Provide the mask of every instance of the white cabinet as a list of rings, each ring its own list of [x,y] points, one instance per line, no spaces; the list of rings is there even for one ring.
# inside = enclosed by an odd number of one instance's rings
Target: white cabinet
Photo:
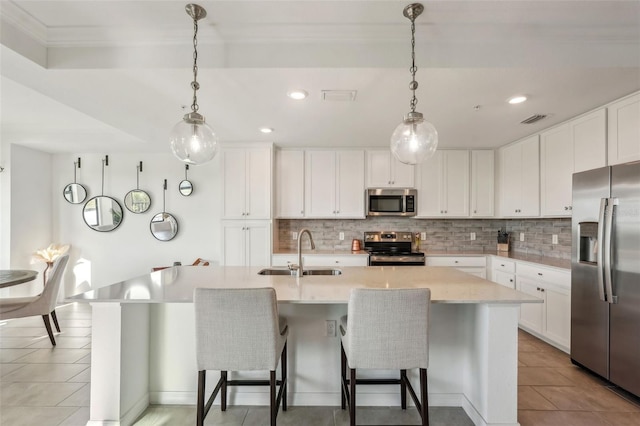
[[[516,278],[515,271],[516,267],[515,262],[508,260],[503,259],[497,256],[492,256],[491,261],[491,280],[508,288],[515,289]]]
[[[272,165],[272,148],[227,148],[222,151],[223,183],[223,219],[271,219]]]
[[[304,217],[304,150],[278,150],[276,153],[275,165],[276,181],[276,193],[275,197],[276,201],[276,218],[300,218]]]
[[[471,150],[471,177],[470,182],[471,188],[471,198],[470,215],[473,217],[494,217],[494,162],[495,154],[493,150]]]
[[[530,217],[539,215],[539,143],[538,134],[500,149],[500,211],[501,215],[505,217]]]
[[[223,255],[222,264],[226,266],[269,266],[271,253],[271,223],[267,220],[226,220],[222,222],[222,251]]]
[[[550,268],[519,262],[515,265],[517,278],[516,289],[544,300],[542,304],[521,304],[520,326],[568,353],[570,346],[570,312],[571,308],[570,285],[570,272],[556,268]]]
[[[604,109],[599,109],[541,133],[540,137],[541,153],[540,173],[541,189],[541,215],[546,216],[572,216],[572,173],[606,166],[606,114]]]
[[[415,184],[415,166],[402,163],[395,158],[389,149],[384,150],[367,150],[367,175],[366,184],[368,188],[384,188],[388,187],[409,188],[413,188]]]
[[[364,171],[364,151],[360,150],[330,151],[320,150],[310,150],[305,153],[305,218],[365,218]]]
[[[607,106],[608,118],[608,164],[613,165],[640,160],[640,93],[636,93]]]
[[[541,156],[541,214],[545,216],[571,216],[570,208],[572,203],[573,145],[569,123],[565,123],[540,134]]]
[[[420,164],[417,171],[418,179],[417,189],[420,195],[418,201],[418,217],[431,217],[435,216],[448,217],[464,217],[469,216],[469,150],[440,150],[435,153],[433,157]]]
[[[483,278],[486,278],[486,263],[487,261],[485,256],[426,256],[425,260],[426,266],[443,266],[452,267],[464,272]]]

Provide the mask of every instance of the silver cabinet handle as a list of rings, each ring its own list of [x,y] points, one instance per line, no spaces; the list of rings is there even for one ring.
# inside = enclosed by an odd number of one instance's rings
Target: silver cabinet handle
[[[606,227],[605,225],[604,246],[604,277],[606,296],[606,301],[612,304],[617,303],[617,297],[613,296],[611,261],[611,244],[614,208],[618,203],[618,198],[609,198],[607,202],[608,206],[608,213],[605,214],[605,219]]]
[[[543,274],[539,272],[538,271],[538,276],[543,276]]]
[[[600,205],[598,224],[597,246],[596,249],[596,258],[598,281],[598,289],[600,300],[606,301],[604,287],[604,253],[603,246],[604,248],[605,222],[605,218],[607,202],[607,198],[602,198]]]
[[[508,281],[512,282],[515,280],[511,279]]]
[[[541,292],[545,292],[545,289],[543,288],[540,289]]]

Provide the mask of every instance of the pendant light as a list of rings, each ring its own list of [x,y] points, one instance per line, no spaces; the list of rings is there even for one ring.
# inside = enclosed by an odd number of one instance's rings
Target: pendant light
[[[404,9],[403,15],[411,21],[411,45],[412,65],[410,69],[412,77],[409,87],[413,94],[410,104],[411,111],[405,117],[402,123],[396,127],[391,137],[390,149],[393,154],[400,162],[412,165],[420,163],[429,158],[435,153],[438,142],[438,136],[435,127],[429,122],[424,119],[423,114],[415,111],[417,100],[415,93],[418,87],[418,83],[415,79],[417,68],[415,64],[415,19],[423,12],[424,8],[422,4],[415,3],[407,6]]]
[[[193,90],[193,100],[190,113],[184,115],[183,120],[176,124],[171,133],[170,141],[172,151],[177,158],[186,163],[196,165],[210,161],[216,155],[218,147],[217,137],[210,126],[206,124],[204,116],[198,113],[197,92],[199,85],[197,81],[197,58],[198,54],[197,49],[197,43],[198,21],[206,16],[206,10],[200,6],[195,4],[188,4],[185,8],[187,14],[193,19],[194,27],[193,45],[194,49],[193,60],[193,80],[190,85]]]

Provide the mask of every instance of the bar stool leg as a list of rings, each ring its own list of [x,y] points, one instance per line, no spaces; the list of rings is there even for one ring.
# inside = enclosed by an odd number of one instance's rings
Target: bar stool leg
[[[340,388],[341,388],[341,409],[345,409],[346,407],[346,398],[344,386],[344,383],[346,383],[346,356],[342,342],[341,343],[341,380],[342,380]]]
[[[270,372],[270,422],[271,426],[276,426],[276,416],[277,412],[276,401],[276,373],[273,369]]]
[[[226,411],[227,407],[227,371],[221,371],[221,377],[222,381],[221,388],[221,411]]]
[[[283,352],[281,356],[281,371],[283,391],[282,398],[282,405],[283,411],[287,411],[287,376],[288,378],[287,371],[287,342],[285,342]]]
[[[421,408],[422,426],[429,426],[428,390],[427,375],[427,370],[420,368],[420,384],[421,404]]]
[[[196,426],[203,426],[204,418],[204,405],[205,393],[206,371],[202,370],[198,372],[198,384],[197,407],[197,417]]]
[[[406,404],[407,400],[407,385],[406,387],[407,378],[406,374],[407,370],[406,369],[402,369],[401,371],[400,369],[401,400],[401,407],[404,411],[405,410],[407,406]]]
[[[350,369],[350,391],[349,400],[350,398],[349,406],[350,422],[350,426],[356,426],[356,369]]]

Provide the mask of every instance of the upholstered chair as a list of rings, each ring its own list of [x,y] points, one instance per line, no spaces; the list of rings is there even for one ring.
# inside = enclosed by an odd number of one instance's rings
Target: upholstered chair
[[[348,315],[340,319],[341,345],[341,405],[343,410],[348,404],[351,426],[356,425],[356,385],[383,385],[396,384],[400,385],[402,409],[406,409],[406,394],[407,388],[422,419],[422,425],[428,425],[428,395],[427,391],[428,343],[428,319],[430,303],[430,289],[352,289],[348,305]],[[362,369],[399,370],[399,379],[356,379],[356,371]],[[419,400],[407,376],[407,369],[419,368],[420,394]],[[347,378],[347,369],[351,370]]]
[[[62,276],[68,261],[68,255],[64,255],[57,258],[44,286],[43,291],[39,295],[27,297],[7,298],[0,299],[0,320],[4,320],[18,318],[41,315],[43,320],[52,345],[56,345],[50,322],[50,313],[55,315],[55,308],[58,295],[62,280]]]
[[[287,366],[287,341],[288,329],[285,319],[278,316],[276,292],[273,288],[239,289],[217,289],[195,288],[194,295],[196,334],[196,349],[198,376],[197,426],[202,426],[205,418],[216,396],[220,391],[221,411],[227,410],[227,386],[252,386],[265,385],[270,387],[270,425],[275,426],[280,402],[286,412]],[[269,380],[228,380],[228,371],[247,371],[249,370],[269,370],[270,374]],[[205,405],[206,370],[220,370],[220,378],[211,395]],[[281,364],[281,380],[276,380],[276,372],[279,360]],[[276,385],[279,389],[276,396]]]

